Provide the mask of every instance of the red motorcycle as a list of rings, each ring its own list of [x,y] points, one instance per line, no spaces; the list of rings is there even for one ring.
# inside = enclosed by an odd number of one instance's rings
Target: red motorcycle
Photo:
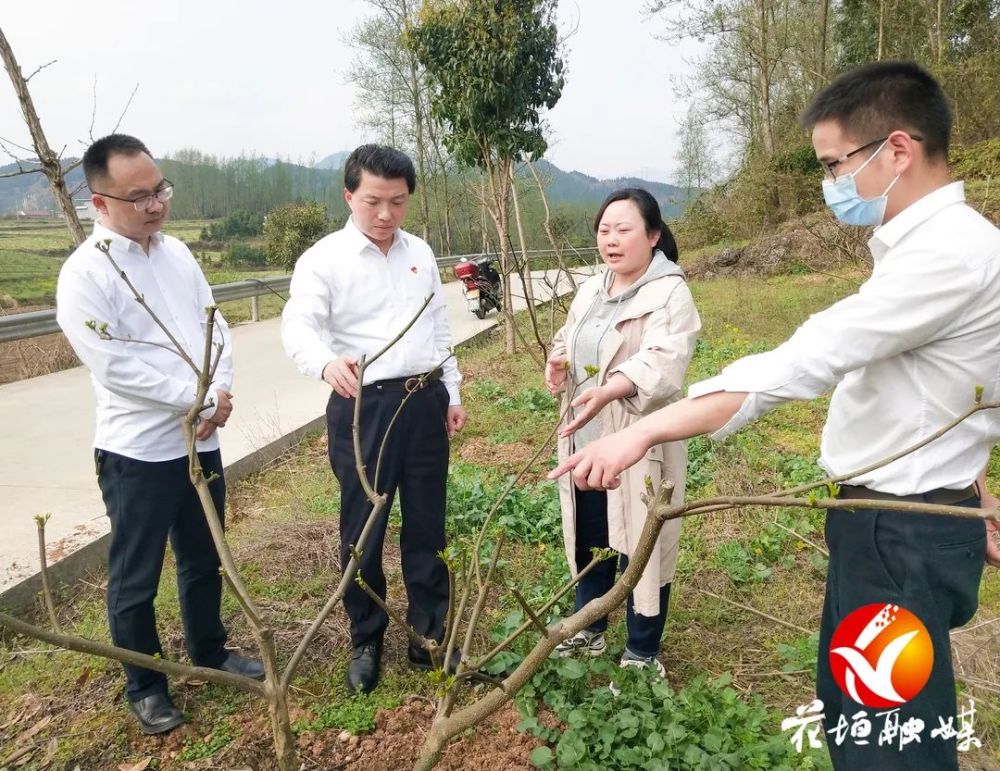
[[[501,307],[502,293],[501,277],[493,266],[494,258],[485,256],[471,261],[463,257],[454,267],[454,274],[463,284],[463,293],[467,301],[469,310],[482,320],[492,307],[499,311]]]

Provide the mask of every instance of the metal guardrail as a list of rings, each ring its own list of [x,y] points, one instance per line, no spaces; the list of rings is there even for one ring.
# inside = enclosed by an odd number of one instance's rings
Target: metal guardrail
[[[15,341],[60,332],[60,328],[56,322],[55,308],[0,317],[0,342]],[[291,275],[273,277],[257,278],[211,286],[216,303],[220,303],[243,299],[252,299],[272,293],[284,294],[289,290]],[[447,268],[456,264],[464,258],[473,259],[489,256],[500,256],[493,253],[477,253],[473,254],[444,256],[436,258],[439,268]],[[527,250],[528,259],[542,259],[555,256],[554,250]],[[253,312],[253,319],[257,319],[256,306]]]
[[[0,317],[0,342],[16,341],[53,333],[57,333],[61,331],[56,321],[56,313],[55,308]],[[211,286],[216,303],[252,298],[273,292],[286,294],[290,286],[291,275],[274,277],[256,278]]]
[[[475,259],[487,256],[492,256],[499,260],[499,253],[495,252],[480,253],[461,255],[454,255],[439,257],[436,258],[439,268],[450,267],[456,264],[464,258],[470,259]],[[528,259],[542,259],[546,257],[555,257],[555,250],[549,249],[545,250],[528,250],[526,253]],[[521,254],[520,250],[517,250],[517,255]],[[572,250],[564,250],[568,252]]]
[[[55,309],[49,309],[0,317],[0,342],[4,342],[34,337],[60,331],[55,319]]]

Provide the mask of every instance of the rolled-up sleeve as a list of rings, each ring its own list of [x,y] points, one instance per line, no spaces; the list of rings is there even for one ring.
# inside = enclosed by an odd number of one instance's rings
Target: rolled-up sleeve
[[[848,373],[885,358],[913,349],[942,334],[971,310],[968,301],[970,294],[984,279],[984,270],[958,270],[933,259],[931,255],[913,257],[911,251],[907,264],[876,272],[855,294],[812,316],[784,343],[770,352],[745,357],[729,365],[717,376],[691,385],[688,394],[691,399],[719,391],[748,393],[746,400],[733,418],[712,435],[713,440],[723,438],[786,401],[812,399],[826,392]]]

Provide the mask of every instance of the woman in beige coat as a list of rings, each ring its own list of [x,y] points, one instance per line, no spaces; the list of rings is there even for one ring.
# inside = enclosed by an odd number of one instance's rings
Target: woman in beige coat
[[[585,282],[574,298],[565,324],[556,335],[544,378],[551,393],[563,392],[564,405],[572,399],[568,423],[560,434],[559,457],[563,459],[597,438],[625,428],[643,416],[679,398],[701,323],[682,271],[677,265],[677,247],[655,199],[645,190],[630,187],[611,194],[595,217],[598,249],[607,268]],[[654,446],[643,461],[624,472],[617,490],[578,491],[567,474],[559,480],[565,548],[573,576],[591,562],[593,547],[616,549],[621,558],[601,562],[576,587],[577,610],[612,587],[618,567],[624,570],[640,536],[647,512],[641,498],[647,476],[656,484],[665,477],[675,483],[675,500],[683,499],[687,457],[686,442]],[[650,560],[627,605],[627,642],[620,666],[655,667],[662,676],[664,669],[658,658],[677,555],[680,521],[676,519],[664,526]],[[558,646],[559,655],[600,655],[605,649],[606,617]]]

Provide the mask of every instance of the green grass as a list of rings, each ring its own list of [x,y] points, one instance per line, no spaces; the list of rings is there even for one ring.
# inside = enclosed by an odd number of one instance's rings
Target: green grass
[[[0,219],[0,305],[11,305],[1,301],[5,295],[21,305],[48,307],[54,303],[56,282],[62,264],[75,248],[67,230],[61,221],[20,222]],[[207,250],[195,250],[210,284],[217,284],[276,275],[283,275],[285,271],[278,269],[243,271],[221,265],[222,252]],[[197,241],[208,222],[203,220],[168,221],[165,232],[188,243]],[[249,300],[223,304],[223,312],[230,321],[245,321],[250,319]],[[272,295],[261,298],[261,316],[268,319],[280,312],[281,301]],[[90,223],[84,223],[85,232],[89,232],[92,227]]]
[[[631,677],[624,698],[612,704],[604,694],[624,643],[623,612],[612,616],[607,659],[579,666],[549,663],[519,702],[527,721],[522,727],[549,747],[535,756],[540,764],[557,759],[561,767],[582,769],[606,756],[639,760],[653,750],[673,759],[670,768],[685,768],[706,752],[744,752],[746,767],[824,768],[828,765],[822,752],[787,763],[779,722],[813,697],[816,644],[826,559],[804,539],[822,544],[822,513],[812,509],[772,510],[750,507],[685,520],[664,645],[669,690]],[[231,487],[228,530],[244,579],[274,623],[279,650],[286,657],[337,581],[337,562],[330,543],[336,538],[338,498],[321,437],[314,437],[265,472]],[[466,380],[463,395],[471,422],[453,444],[448,522],[453,548],[464,544],[507,476],[531,456],[555,421],[556,407],[541,389],[541,368],[526,355],[505,356],[496,333],[458,352]],[[39,737],[61,736],[55,762],[83,764],[113,750],[116,762],[138,754],[143,741],[115,694],[122,685],[117,665],[71,653],[20,655],[15,651],[40,647],[29,640],[8,640],[0,650],[0,726],[7,721],[23,693],[51,700],[58,718]],[[765,281],[721,280],[692,285],[705,328],[689,378],[707,377],[735,358],[780,342],[799,321],[851,290],[847,283],[812,277],[787,277]],[[787,405],[718,445],[701,438],[690,443],[689,498],[723,494],[757,494],[815,479],[819,437],[827,400]],[[310,733],[371,730],[377,709],[395,707],[412,694],[433,697],[434,682],[405,668],[405,638],[391,626],[383,682],[373,696],[350,700],[343,685],[348,635],[338,612],[309,653],[292,696],[296,731]],[[509,539],[499,574],[537,608],[567,577],[553,486],[539,481],[553,460],[548,448],[499,516]],[[224,756],[227,764],[242,762],[241,747],[252,737],[266,747],[266,712],[261,701],[214,686],[174,688],[193,726],[180,754],[189,759]],[[98,639],[108,639],[101,590],[84,586],[63,594],[58,604],[65,627]],[[168,559],[156,604],[167,655],[184,658],[172,563]],[[976,758],[985,766],[1000,759],[1000,704],[995,696],[977,691],[977,734],[984,746]],[[518,604],[504,593],[487,606],[477,649],[484,650],[525,618]],[[390,603],[401,610],[406,606],[398,562],[398,517],[392,517],[386,544]],[[1000,571],[986,571],[977,621],[1000,616]],[[227,592],[222,610],[233,641],[252,651],[252,641],[235,602]],[[543,705],[564,721],[556,735],[527,719]],[[497,675],[515,665],[531,639],[492,661],[490,671]],[[753,607],[811,632],[804,633],[732,606],[718,597]],[[989,477],[1000,487],[1000,456],[994,452]],[[665,744],[644,745],[635,738],[656,733]],[[570,612],[571,597],[558,604],[551,615]],[[74,685],[87,673],[88,687]],[[661,704],[673,705],[667,719]],[[617,726],[613,736],[601,724]],[[163,769],[183,767],[169,760]]]

